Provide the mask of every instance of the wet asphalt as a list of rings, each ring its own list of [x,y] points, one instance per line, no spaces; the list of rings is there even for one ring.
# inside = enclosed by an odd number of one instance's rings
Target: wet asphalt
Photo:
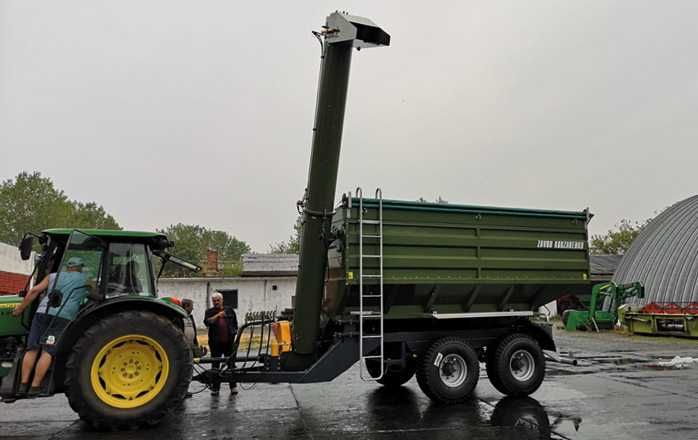
[[[378,385],[360,381],[357,365],[331,383],[306,385],[262,384],[247,386],[231,399],[225,384],[219,397],[212,397],[207,389],[186,400],[183,408],[156,428],[128,432],[96,433],[85,426],[70,409],[64,395],[0,405],[0,438],[75,439],[127,439],[168,440],[184,438],[219,439],[308,439],[312,440],[369,439],[498,439],[698,439],[698,365],[683,369],[660,369],[652,366],[659,359],[668,359],[676,355],[698,357],[698,341],[667,338],[630,337],[613,334],[559,333],[556,338],[561,351],[570,353],[581,361],[578,367],[548,363],[547,378],[541,388],[528,399],[505,398],[490,385],[483,370],[473,400],[461,405],[451,406],[435,405],[421,393],[414,379],[397,392],[389,392]],[[202,387],[193,383],[189,391],[196,393]]]

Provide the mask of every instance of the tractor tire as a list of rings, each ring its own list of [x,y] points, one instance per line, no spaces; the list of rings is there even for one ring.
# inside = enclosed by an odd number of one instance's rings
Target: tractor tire
[[[165,317],[147,311],[124,311],[105,318],[89,327],[75,345],[67,363],[65,387],[70,406],[79,414],[80,418],[99,430],[130,429],[157,424],[163,417],[177,408],[184,400],[192,375],[192,356],[182,331]]]
[[[388,388],[398,388],[410,380],[415,374],[417,368],[415,362],[408,360],[405,368],[398,369],[394,368],[386,368],[382,378],[377,380],[376,382]],[[377,377],[379,374],[379,362],[369,359],[366,363],[366,367],[369,373],[373,377]]]
[[[445,337],[434,342],[418,360],[417,371],[417,382],[424,393],[433,401],[444,404],[455,404],[462,403],[468,400],[476,385],[479,378],[479,365],[478,356],[474,349],[463,339],[455,337]]]
[[[528,396],[539,388],[545,376],[545,359],[541,348],[536,340],[525,334],[515,333],[504,338],[497,346],[492,359],[488,363],[488,375],[492,374],[490,381],[496,389],[506,395],[516,397]]]

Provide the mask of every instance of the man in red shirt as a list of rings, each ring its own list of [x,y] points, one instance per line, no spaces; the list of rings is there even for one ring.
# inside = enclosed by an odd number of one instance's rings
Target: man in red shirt
[[[225,307],[223,303],[223,296],[217,292],[212,295],[213,307],[206,310],[205,314],[204,323],[208,328],[209,346],[212,357],[229,356],[233,355],[233,349],[238,327],[235,311],[230,307]],[[220,384],[212,385],[211,394],[216,397],[219,394]],[[230,386],[231,394],[237,394],[237,387],[235,382],[231,381]],[[219,368],[219,363],[212,363],[213,368]]]

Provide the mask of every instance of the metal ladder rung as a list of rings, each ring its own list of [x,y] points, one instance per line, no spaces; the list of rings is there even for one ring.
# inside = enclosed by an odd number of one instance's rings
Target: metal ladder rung
[[[364,220],[363,195],[361,189],[357,188],[356,196],[359,200],[358,226],[359,230],[359,312],[351,312],[359,315],[359,337],[360,375],[363,380],[378,380],[383,377],[384,357],[384,352],[383,279],[383,204],[382,193],[381,189],[376,189],[376,198],[378,202],[378,220]],[[369,359],[380,359],[380,374],[376,376],[365,370],[365,361]],[[378,274],[364,274],[364,262],[369,259],[374,259],[378,264]],[[379,287],[379,294],[372,288],[368,290],[372,293],[364,293],[364,283],[365,279],[376,279]],[[378,247],[378,254],[364,254],[364,239],[376,239],[378,240],[369,242],[371,246]],[[364,335],[365,325],[369,319],[379,321],[379,328],[369,328],[372,334]],[[377,340],[377,347],[371,347],[373,355],[367,355],[364,351],[364,341]],[[364,234],[364,225],[377,225],[377,232],[372,230]],[[370,271],[375,271],[376,267],[372,267]],[[372,309],[376,307],[378,311],[364,309]],[[379,301],[369,301],[375,299]]]
[[[366,312],[362,315],[359,313],[355,314],[358,315],[361,320],[361,318],[366,319],[371,319],[380,318],[381,316],[382,315],[375,313],[377,314],[367,313]]]

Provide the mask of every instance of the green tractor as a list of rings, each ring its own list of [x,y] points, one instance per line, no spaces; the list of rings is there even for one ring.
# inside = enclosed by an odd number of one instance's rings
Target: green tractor
[[[166,414],[178,406],[185,397],[192,375],[192,349],[183,332],[186,313],[180,306],[158,299],[156,282],[165,264],[172,263],[193,270],[201,269],[168,253],[167,249],[174,245],[160,233],[101,230],[48,229],[39,234],[26,234],[20,245],[21,258],[28,260],[37,237],[41,248],[32,276],[38,282],[52,273],[53,287],[47,301],[34,300],[18,317],[11,312],[22,303],[26,289],[17,295],[0,297],[0,395],[7,404],[15,401],[20,386],[22,363],[32,322],[37,314],[66,303],[75,293],[82,297],[77,314],[58,336],[42,335],[41,343],[54,345],[53,361],[41,385],[39,397],[65,393],[71,406],[82,419],[99,429],[116,429],[155,424]],[[61,277],[68,278],[69,261],[80,260],[85,283],[68,291],[59,291]]]
[[[612,329],[618,320],[618,308],[624,303],[626,299],[633,297],[644,298],[644,287],[640,282],[636,282],[620,285],[613,282],[597,284],[592,288],[590,305],[588,310],[578,310],[568,309],[563,313],[562,320],[566,331],[587,330],[599,332],[600,329]]]

